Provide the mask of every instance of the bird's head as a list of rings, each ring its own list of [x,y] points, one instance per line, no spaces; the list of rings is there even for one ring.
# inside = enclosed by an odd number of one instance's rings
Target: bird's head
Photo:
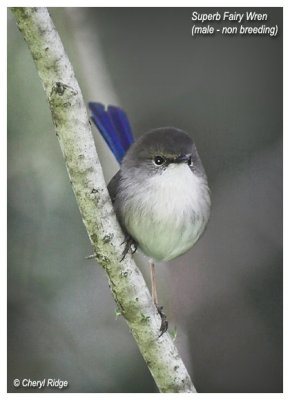
[[[149,131],[140,138],[130,147],[122,161],[121,168],[128,171],[129,170],[136,174],[157,175],[163,174],[167,170],[177,169],[186,171],[188,169],[193,173],[204,176],[204,170],[195,145],[191,137],[185,132],[179,129],[171,127],[164,127]]]

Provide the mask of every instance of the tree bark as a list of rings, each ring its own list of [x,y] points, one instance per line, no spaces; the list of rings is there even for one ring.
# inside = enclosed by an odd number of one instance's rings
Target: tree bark
[[[158,339],[161,321],[142,275],[129,254],[121,263],[124,237],[116,218],[106,186],[101,167],[95,147],[88,116],[79,86],[59,36],[46,8],[29,8],[15,7],[11,10],[30,50],[47,97],[56,131],[74,193],[85,225],[98,262],[103,268],[107,276],[111,290],[119,310],[125,318],[149,369],[158,387],[161,392],[195,392],[195,388],[168,332]]]

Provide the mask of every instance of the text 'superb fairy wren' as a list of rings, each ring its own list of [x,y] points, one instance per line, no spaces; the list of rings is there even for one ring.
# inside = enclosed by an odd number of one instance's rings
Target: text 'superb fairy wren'
[[[210,211],[210,197],[206,174],[194,143],[190,136],[182,130],[172,127],[164,127],[151,130],[135,141],[126,115],[123,110],[115,106],[109,106],[106,111],[101,103],[89,103],[93,120],[120,165],[120,169],[109,183],[108,188],[119,222],[126,236],[126,245],[124,257],[132,245],[139,249],[150,258],[153,300],[157,307],[162,319],[161,334],[167,329],[166,317],[157,303],[154,269],[154,262],[169,261],[188,251],[197,241],[203,232],[208,222]]]

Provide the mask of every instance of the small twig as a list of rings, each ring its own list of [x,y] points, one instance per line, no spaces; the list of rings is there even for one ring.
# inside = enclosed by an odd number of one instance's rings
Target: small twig
[[[97,258],[97,254],[95,253],[91,255],[85,257],[86,260],[96,259]]]

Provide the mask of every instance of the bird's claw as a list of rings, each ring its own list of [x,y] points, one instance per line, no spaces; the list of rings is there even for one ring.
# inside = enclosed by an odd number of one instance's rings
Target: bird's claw
[[[163,306],[157,306],[157,310],[161,318],[161,325],[159,330],[161,331],[160,336],[159,334],[158,338],[162,336],[168,329],[168,322],[166,314],[161,310],[163,310]]]
[[[126,237],[123,243],[121,244],[125,244],[125,248],[122,254],[122,257],[120,261],[123,261],[125,257],[129,251],[130,250],[131,250],[131,254],[133,254],[137,251],[138,245],[138,243],[130,236],[126,236]]]

